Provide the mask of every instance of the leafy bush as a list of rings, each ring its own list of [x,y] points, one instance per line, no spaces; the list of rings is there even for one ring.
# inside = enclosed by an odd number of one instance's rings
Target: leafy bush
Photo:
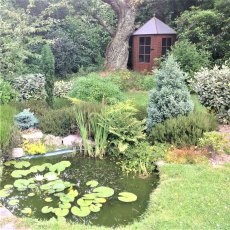
[[[74,107],[69,107],[71,108],[66,108],[53,110],[49,110],[43,115],[45,116],[40,117],[40,124],[39,126],[44,133],[59,136],[63,136],[67,135],[71,133],[75,133],[77,129],[76,119],[75,114]]]
[[[20,130],[24,130],[32,128],[36,128],[37,127],[39,122],[38,123],[38,119],[34,116],[34,113],[30,112],[30,109],[24,109],[23,111],[15,116],[15,122]]]
[[[195,78],[193,83],[194,89],[197,93],[202,104],[207,107],[218,115],[220,121],[225,123],[229,123],[230,121],[230,68],[224,64],[221,68],[217,66],[210,70],[209,71],[206,67],[199,72],[195,74]]]
[[[15,91],[9,83],[0,78],[0,104],[5,104],[16,99],[17,95],[16,91]]]
[[[0,155],[4,153],[5,153],[6,150],[9,144],[11,136],[11,134],[14,128],[14,116],[16,113],[16,109],[13,107],[9,105],[0,105],[0,119],[1,123],[0,128]]]
[[[222,134],[218,132],[214,131],[212,132],[206,132],[203,137],[199,139],[199,145],[200,147],[204,147],[208,149],[210,151],[215,153],[219,153],[220,154],[225,152],[225,149],[227,153],[228,152],[230,148],[229,142],[226,134]]]
[[[59,97],[66,97],[71,90],[73,86],[73,82],[72,81],[66,82],[68,81],[56,81],[54,85],[54,96]]]
[[[128,173],[132,172],[147,176],[148,175],[153,171],[155,167],[153,163],[154,161],[154,154],[153,150],[154,150],[152,146],[150,146],[148,142],[141,142],[136,145],[130,146],[127,150],[125,154],[125,158],[121,163],[122,170],[128,174]]]
[[[207,151],[202,151],[193,147],[187,148],[178,149],[173,147],[169,150],[167,155],[166,157],[166,161],[172,163],[187,164],[206,163],[208,162],[208,159],[209,155]]]
[[[151,131],[148,138],[153,143],[157,142],[164,143],[166,142],[174,145],[178,147],[189,146],[198,144],[199,140],[203,135],[203,133],[215,130],[217,126],[216,118],[214,116],[207,113],[201,113],[197,112],[191,114],[187,116],[180,116],[176,118],[172,118],[154,126]]]
[[[131,103],[131,102],[127,101],[122,103],[122,102],[112,106],[107,107],[103,110],[101,115],[99,118],[99,122],[101,126],[108,129],[108,139],[110,150],[109,148],[110,153],[117,156],[122,153],[125,154],[126,150],[128,149],[130,145],[136,144],[141,140],[145,139],[143,121],[139,121],[134,117],[137,111]]]
[[[203,67],[208,67],[210,64],[210,57],[211,55],[206,51],[202,50],[198,50],[195,44],[192,43],[187,40],[182,40],[177,42],[176,43],[173,47],[172,52],[172,53],[175,58],[180,65],[181,69],[186,72],[190,74],[190,76],[194,76],[194,73],[198,71]]]
[[[88,77],[88,78],[83,77],[77,79],[73,88],[69,95],[72,97],[83,100],[93,102],[102,102],[103,100],[108,104],[114,104],[122,100],[123,96],[119,88],[107,79],[105,78]]]
[[[39,74],[28,74],[30,75],[26,75],[20,76],[15,78],[12,83],[17,92],[19,92],[19,97],[18,95],[19,100],[39,99],[44,98],[46,94],[45,93],[45,79],[43,75]]]
[[[192,111],[194,106],[191,97],[184,81],[185,77],[185,73],[181,70],[178,65],[171,54],[162,65],[160,69],[156,73],[156,88],[151,92],[150,97],[148,109],[147,130],[149,133],[152,127],[159,123],[160,123],[167,119],[172,117],[176,117],[180,115],[187,115]]]
[[[45,154],[46,152],[46,148],[45,146],[41,141],[33,143],[29,143],[29,141],[24,141],[23,145],[22,146],[23,149],[25,153],[30,155],[41,154]]]
[[[108,78],[115,84],[119,86],[119,87],[122,91],[135,90],[145,90],[147,91],[154,88],[155,84],[155,80],[153,76],[145,75],[137,72],[127,71],[116,71],[118,72],[113,72],[108,75],[107,78]]]

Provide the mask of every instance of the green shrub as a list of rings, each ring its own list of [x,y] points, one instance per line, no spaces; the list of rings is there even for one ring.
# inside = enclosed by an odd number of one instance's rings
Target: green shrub
[[[137,72],[127,71],[115,71],[117,72],[113,72],[108,75],[107,78],[115,84],[119,86],[119,87],[122,91],[137,90],[145,90],[147,91],[154,88],[155,84],[155,80],[153,76],[145,75]]]
[[[66,97],[71,90],[73,86],[73,82],[71,81],[56,81],[54,85],[54,96],[57,97]]]
[[[174,145],[178,147],[189,146],[198,144],[199,140],[203,135],[203,133],[215,130],[217,128],[217,124],[215,116],[207,113],[200,113],[196,112],[186,116],[181,116],[174,118],[168,119],[162,123],[155,125],[152,129],[148,137],[149,141],[153,143],[157,142],[164,143],[166,142]]]
[[[27,109],[25,109],[14,117],[16,118],[14,119],[16,124],[20,130],[24,130],[32,128],[36,128],[37,127],[39,122],[38,123],[38,119],[33,115],[35,114],[29,111],[31,110]]]
[[[160,69],[156,73],[156,89],[151,92],[150,97],[148,108],[147,131],[150,132],[151,128],[157,124],[162,122],[167,119],[172,117],[176,117],[180,115],[187,115],[193,111],[194,106],[190,95],[186,85],[184,81],[185,73],[180,69],[178,65],[171,54],[162,65]]]
[[[30,75],[25,75],[17,77],[12,81],[13,86],[19,94],[18,97],[18,99],[22,101],[23,100],[35,99],[36,100],[43,98],[46,96],[45,91],[45,79],[43,75],[39,74],[28,74]]]
[[[230,123],[230,67],[223,65],[221,68],[217,66],[210,70],[206,68],[203,69],[199,72],[195,74],[195,79],[193,83],[194,89],[199,96],[201,103],[209,109],[214,112],[218,115],[220,121],[224,123]]]
[[[212,152],[222,154],[220,153],[228,152],[230,147],[228,139],[226,134],[219,133],[219,132],[214,131],[212,132],[205,132],[203,137],[199,139],[199,145],[200,147],[204,147],[208,149],[208,150]]]
[[[122,100],[123,98],[122,92],[120,91],[119,87],[114,84],[107,79],[105,78],[89,77],[87,78],[83,77],[77,79],[72,90],[69,95],[72,97],[82,100],[92,102],[102,102],[103,100],[108,104],[114,104]]]
[[[49,110],[43,115],[45,116],[40,117],[40,124],[39,126],[44,133],[46,134],[50,134],[58,136],[64,136],[69,134],[74,133],[77,131],[77,127],[75,113],[73,106],[69,108],[66,108],[53,110]]]
[[[13,107],[9,105],[0,105],[0,146],[1,152],[0,150],[0,155],[4,153],[5,153],[6,150],[9,144],[11,136],[11,133],[14,127],[14,116],[16,113],[16,109]]]
[[[99,122],[103,128],[107,127],[108,131],[108,135],[109,149],[110,153],[117,156],[122,153],[124,155],[126,151],[130,145],[136,144],[142,140],[146,138],[143,132],[145,128],[144,129],[143,121],[139,121],[134,117],[137,111],[131,103],[132,102],[126,101],[128,102],[119,103],[115,105],[108,107],[103,110],[101,115],[99,118]]]
[[[206,51],[202,50],[198,50],[195,44],[192,43],[187,40],[182,40],[177,42],[176,43],[173,47],[172,52],[172,53],[178,63],[179,63],[182,70],[188,73],[193,77],[195,72],[199,71],[202,67],[208,67],[210,64],[210,58],[211,54]]]
[[[0,78],[0,104],[5,104],[10,102],[11,101],[15,100],[17,96],[17,93],[16,92],[9,83]]]

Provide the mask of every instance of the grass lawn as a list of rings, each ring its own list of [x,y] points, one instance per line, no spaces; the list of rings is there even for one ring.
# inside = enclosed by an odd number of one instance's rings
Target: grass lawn
[[[230,220],[229,216],[230,212],[230,164],[218,168],[214,168],[208,165],[190,165],[169,164],[160,166],[161,182],[157,189],[151,194],[149,208],[139,222],[137,221],[132,224],[125,227],[120,227],[115,229],[139,230],[162,229],[162,230],[171,229],[197,229],[201,230],[205,229],[209,230],[218,229],[230,229]],[[79,225],[72,225],[64,223],[58,223],[55,221],[36,221],[32,219],[25,219],[23,220],[18,220],[19,226],[25,226],[35,230],[42,229],[56,230],[71,229],[75,229],[79,230],[84,229],[108,229],[103,227],[99,227]]]
[[[149,95],[149,92],[145,91],[135,91],[133,92],[126,92],[125,95],[125,99],[129,99],[133,101],[138,107],[147,107]],[[199,101],[198,96],[193,94],[192,97],[192,98],[194,105],[194,110],[198,112],[206,112],[207,110]]]

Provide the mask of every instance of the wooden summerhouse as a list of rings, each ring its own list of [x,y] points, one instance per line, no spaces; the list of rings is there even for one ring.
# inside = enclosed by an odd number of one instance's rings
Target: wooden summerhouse
[[[157,63],[156,60],[166,54],[167,50],[175,43],[176,39],[176,31],[155,17],[154,17],[147,22],[137,30],[134,32],[131,38],[131,52],[130,56],[131,60],[131,68],[136,71],[143,72],[150,72]]]

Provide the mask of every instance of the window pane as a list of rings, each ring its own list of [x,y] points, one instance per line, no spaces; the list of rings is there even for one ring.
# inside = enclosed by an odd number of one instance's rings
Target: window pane
[[[145,45],[150,45],[151,43],[151,38],[150,37],[146,37],[145,40]]]
[[[166,47],[162,47],[162,55],[165,55],[167,50],[167,48]]]
[[[144,45],[145,43],[145,38],[144,37],[140,37],[140,45]]]
[[[168,38],[167,42],[167,46],[170,47],[171,47],[172,43],[172,39],[170,38]]]
[[[162,46],[166,46],[167,45],[166,42],[166,38],[163,38],[162,41]]]
[[[145,55],[145,62],[148,63],[150,62],[150,55]]]
[[[150,54],[150,46],[145,46],[145,54]]]
[[[144,54],[144,46],[139,46],[139,54]]]
[[[139,62],[144,62],[144,55],[139,55]]]

